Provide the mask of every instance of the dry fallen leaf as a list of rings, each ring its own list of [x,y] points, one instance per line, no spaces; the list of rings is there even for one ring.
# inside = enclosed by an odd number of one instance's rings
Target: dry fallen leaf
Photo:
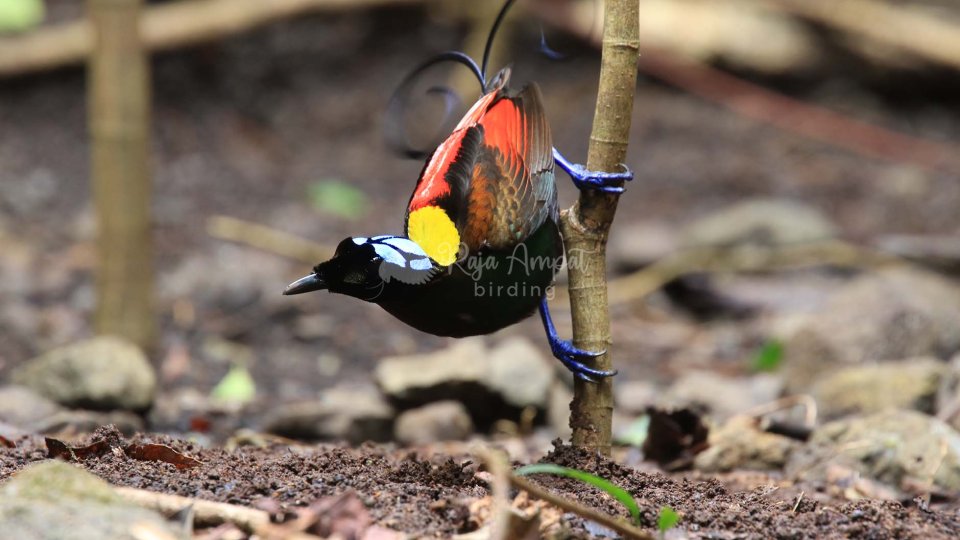
[[[189,468],[199,465],[200,461],[180,453],[166,445],[156,444],[137,444],[121,445],[122,441],[111,439],[103,439],[86,446],[78,447],[70,447],[60,440],[47,437],[45,440],[48,452],[48,457],[71,461],[82,461],[90,458],[99,457],[111,452],[118,456],[122,454],[133,459],[145,461],[158,461],[171,464],[180,469]]]
[[[45,440],[48,451],[48,457],[62,459],[68,461],[72,461],[77,460],[81,461],[93,457],[99,457],[104,455],[111,451],[112,446],[109,441],[105,440],[98,441],[89,445],[81,447],[69,447],[63,441],[48,437]]]
[[[168,446],[159,444],[131,444],[124,449],[127,456],[137,460],[150,461],[159,461],[171,464],[180,469],[190,468],[198,465],[202,462],[198,460],[180,453]]]

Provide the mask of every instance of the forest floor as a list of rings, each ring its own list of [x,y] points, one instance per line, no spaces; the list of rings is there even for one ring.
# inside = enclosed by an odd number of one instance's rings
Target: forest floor
[[[280,404],[317,398],[330,388],[372,387],[371,374],[381,359],[445,349],[450,341],[414,332],[374,306],[329,296],[282,297],[284,285],[308,271],[309,264],[208,234],[211,217],[226,216],[263,225],[331,246],[348,236],[398,232],[409,193],[422,164],[393,157],[383,143],[383,114],[394,83],[432,51],[458,46],[460,30],[427,23],[415,9],[305,19],[279,24],[213,45],[157,55],[153,63],[156,251],[162,338],[150,358],[161,375],[153,411],[134,419],[132,441],[162,443],[201,462],[190,469],[109,452],[81,464],[112,484],[286,512],[353,487],[375,524],[419,537],[449,537],[482,527],[490,493],[473,446],[478,442],[507,448],[514,463],[550,462],[594,472],[630,490],[642,508],[641,526],[655,532],[658,511],[668,505],[682,516],[669,538],[953,538],[960,535],[960,499],[952,489],[865,488],[857,479],[809,478],[786,469],[664,472],[628,445],[618,445],[611,460],[550,442],[564,431],[540,416],[531,430],[513,417],[515,436],[495,432],[500,424],[481,420],[471,443],[309,444],[271,438],[234,448],[238,429],[255,428]],[[622,199],[610,241],[613,277],[636,271],[639,257],[678,245],[677,232],[709,213],[749,199],[774,197],[793,201],[827,215],[844,241],[867,246],[888,234],[960,234],[960,178],[957,171],[927,170],[859,155],[754,122],[641,75],[628,164],[637,177]],[[73,68],[1,82],[0,101],[0,381],[38,354],[91,336],[94,251],[83,71]],[[779,273],[727,274],[710,284],[722,293],[718,314],[658,293],[611,306],[618,389],[637,382],[648,386],[655,406],[674,383],[693,371],[754,380],[752,361],[779,321],[821,312],[836,292],[861,276],[861,270],[809,268]],[[960,137],[958,102],[925,103],[922,91],[886,81],[872,86],[829,75],[823,80],[766,81],[809,101],[907,133],[953,145]],[[569,156],[584,157],[596,90],[597,56],[588,50],[559,65],[535,57],[535,44],[523,42],[514,61],[515,79],[537,81],[544,92],[556,143]],[[223,409],[198,404],[239,360],[255,380],[257,399],[241,408]],[[27,433],[0,451],[0,479],[46,457],[49,448],[37,433]],[[559,537],[600,537],[614,534],[573,515],[540,508],[541,529]],[[627,515],[612,498],[570,480],[538,476],[538,484],[614,515]],[[318,207],[313,189],[330,180],[351,184],[367,196],[350,214]],[[488,339],[496,344],[515,337],[545,346],[538,322],[531,319]],[[78,446],[97,440],[69,425],[52,434]],[[562,335],[570,335],[569,310],[558,302],[552,307]],[[809,391],[786,372],[778,382],[795,391]],[[572,203],[576,190],[561,181],[561,205]],[[641,413],[630,409],[617,417],[623,427]],[[903,358],[931,352],[907,346]],[[936,356],[945,361],[954,351],[939,347]]]

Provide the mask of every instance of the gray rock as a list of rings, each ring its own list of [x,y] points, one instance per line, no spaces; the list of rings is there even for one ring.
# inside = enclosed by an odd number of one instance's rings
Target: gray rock
[[[147,416],[151,429],[159,431],[176,431],[185,432],[190,431],[190,419],[195,417],[218,416],[224,416],[221,410],[217,409],[212,402],[209,392],[203,393],[192,387],[183,387],[169,390],[158,394]]]
[[[622,227],[616,227],[611,230],[608,249],[609,258],[616,267],[628,271],[635,270],[646,266],[677,251],[678,247],[678,241],[675,229],[660,221],[650,221],[626,224]]]
[[[0,421],[5,422],[23,428],[31,427],[40,421],[63,410],[59,405],[52,401],[23,386],[12,385],[0,387]]]
[[[712,417],[719,420],[724,420],[735,414],[743,412],[753,407],[773,401],[782,393],[783,381],[777,374],[759,374],[748,377],[728,377],[707,371],[691,371],[684,374],[667,390],[659,401],[661,406],[669,408],[679,408],[698,405],[706,407]]]
[[[43,434],[75,433],[92,433],[102,426],[109,425],[114,425],[118,431],[127,436],[131,436],[138,432],[143,431],[145,427],[143,419],[137,414],[126,411],[98,411],[76,410],[63,410],[34,423],[31,427],[35,432]]]
[[[826,375],[813,385],[812,394],[817,403],[820,416],[826,419],[833,419],[850,413],[873,413],[888,409],[913,409],[930,414],[934,412],[938,391],[948,369],[946,363],[932,358],[916,358],[893,363],[848,367]]]
[[[916,485],[933,485],[952,491],[960,489],[960,434],[942,421],[915,411],[891,410],[863,416],[853,416],[825,424],[815,430],[808,444],[801,450],[793,453],[787,467],[788,473],[802,480],[815,480],[824,478],[831,466],[848,466],[866,476],[899,488],[908,480]]]
[[[829,219],[816,209],[785,199],[754,199],[732,205],[696,220],[682,231],[682,244],[687,247],[708,246],[731,246],[749,244],[771,247],[781,245],[830,239],[836,236],[836,227]]]
[[[143,419],[139,415],[126,411],[90,411],[65,409],[52,401],[23,386],[10,385],[0,388],[0,421],[25,429],[33,433],[53,434],[67,431],[71,433],[93,433],[98,427],[113,424],[125,435],[131,435],[144,429]]]
[[[936,405],[936,414],[938,418],[946,422],[955,429],[960,430],[960,353],[954,355],[947,365],[947,370],[937,394]]]
[[[788,391],[804,393],[821,374],[846,366],[922,356],[948,357],[960,347],[960,288],[937,275],[906,268],[888,268],[858,278],[837,292],[822,308],[794,320],[781,336],[785,353],[783,368]]]
[[[616,409],[627,414],[633,415],[644,414],[649,407],[656,405],[659,392],[657,386],[651,382],[644,380],[622,381],[624,382],[614,380],[614,401]]]
[[[712,430],[709,436],[709,447],[694,458],[694,468],[706,472],[725,472],[733,470],[779,470],[787,463],[791,455],[801,444],[793,439],[759,430],[755,419],[744,416],[734,416],[719,429]]]
[[[481,338],[469,338],[456,342],[448,348],[431,353],[387,358],[380,363],[374,374],[377,384],[391,402],[404,409],[444,400],[458,400],[466,406],[474,420],[485,425],[499,418],[514,418],[518,410],[532,406],[542,411],[546,409],[550,387],[556,375],[552,365],[538,348],[519,338],[507,340],[491,351],[486,350]]]
[[[147,537],[145,531],[153,532],[152,538],[186,538],[185,534],[179,532],[155,512],[127,503],[104,481],[79,468],[60,461],[53,460],[32,465],[13,475],[0,491],[0,520],[3,524],[3,537],[21,540],[97,540],[103,539],[138,540]]]
[[[889,252],[918,264],[943,272],[960,276],[960,235],[944,235],[940,236],[928,235],[888,235],[879,237],[874,243],[880,250]]]
[[[358,444],[365,441],[381,442],[390,440],[393,433],[394,410],[385,401],[376,389],[367,387],[338,387],[323,392],[323,399],[285,404],[274,408],[263,421],[262,430],[289,437],[311,440],[344,440],[352,444]]]
[[[25,386],[62,405],[101,410],[117,409],[139,411],[147,409],[152,402],[156,389],[156,377],[153,369],[143,352],[134,345],[115,337],[99,337],[56,349],[31,360],[15,369],[10,377],[13,382]]]
[[[406,411],[397,418],[395,429],[395,439],[404,444],[425,444],[438,441],[461,440],[469,436],[473,431],[473,424],[468,411],[460,401],[441,401],[418,408]]]
[[[489,353],[489,370],[485,379],[488,387],[501,396],[508,405],[520,408],[531,406],[544,409],[547,403],[549,390],[554,378],[554,364],[545,357],[541,350],[523,338],[515,337],[503,341]]]
[[[383,359],[376,368],[374,375],[375,381],[385,394],[396,401],[417,405],[443,399],[456,399],[464,390],[482,387],[487,376],[489,368],[486,351],[481,338],[459,340],[448,348],[431,353],[415,355],[391,357]]]

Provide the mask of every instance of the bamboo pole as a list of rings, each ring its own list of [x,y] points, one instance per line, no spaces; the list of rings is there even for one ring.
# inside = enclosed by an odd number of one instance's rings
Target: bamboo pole
[[[153,257],[150,226],[150,203],[151,187],[148,161],[149,135],[149,68],[139,29],[139,16],[142,0],[88,0],[87,5],[94,35],[93,50],[88,70],[89,128],[92,139],[92,184],[98,223],[97,301],[95,323],[97,333],[117,335],[146,348],[152,347],[157,333],[153,309],[154,302]]]
[[[607,353],[596,359],[595,368],[607,370],[612,368],[611,343],[606,278],[606,245],[608,232],[614,217],[619,197],[594,190],[582,190],[576,204],[563,212],[561,224],[568,264],[570,295],[575,345],[583,349],[596,350],[606,349]],[[625,160],[636,84],[639,43],[639,0],[606,0],[604,7],[604,24],[599,89],[588,152],[587,168],[599,171],[618,171]],[[607,378],[595,384],[576,380],[570,422],[575,446],[593,449],[605,455],[610,454],[613,400],[611,379]]]

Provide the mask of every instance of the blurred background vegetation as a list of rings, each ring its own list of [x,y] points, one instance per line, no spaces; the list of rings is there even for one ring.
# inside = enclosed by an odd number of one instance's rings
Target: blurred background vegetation
[[[383,357],[419,353],[447,346],[446,340],[418,334],[372,306],[325,296],[292,300],[279,295],[284,286],[346,236],[400,230],[405,203],[422,165],[393,156],[382,141],[385,106],[398,81],[416,64],[436,51],[461,48],[478,57],[495,5],[453,0],[179,0],[147,2],[56,0],[2,0],[0,12],[0,373],[7,374],[37,354],[102,333],[123,335],[144,346],[159,374],[160,395],[183,406],[234,392],[259,404],[309,398],[336,384],[368,384],[371,367]],[[641,0],[641,58],[629,162],[637,178],[621,201],[611,247],[613,330],[623,380],[671,381],[687,369],[709,368],[728,374],[777,369],[781,353],[771,354],[772,316],[815,311],[849,273],[900,255],[932,268],[955,273],[960,257],[960,151],[960,6],[948,1]],[[597,79],[601,0],[521,2],[500,38],[494,64],[512,64],[517,81],[537,80],[544,92],[557,146],[572,156],[585,156]],[[106,47],[90,14],[102,7],[123,30],[122,5],[139,9],[140,30]],[[437,103],[423,103],[407,118],[411,132],[427,140],[440,131]],[[114,158],[131,160],[115,169],[98,163],[98,119],[107,118]],[[478,92],[466,74],[453,67],[434,76],[455,86],[468,105]],[[502,332],[540,343],[536,321]],[[154,417],[152,427],[185,429],[186,416]],[[551,61],[538,53],[541,30],[564,60]],[[111,238],[109,212],[128,217]],[[805,275],[796,269],[825,264],[832,271]],[[119,306],[94,325],[95,313],[112,302]],[[101,54],[115,68],[98,71],[94,53]],[[559,303],[561,332],[570,335],[564,306]],[[572,202],[574,190],[562,184],[562,203]],[[727,247],[754,246],[732,256]]]

